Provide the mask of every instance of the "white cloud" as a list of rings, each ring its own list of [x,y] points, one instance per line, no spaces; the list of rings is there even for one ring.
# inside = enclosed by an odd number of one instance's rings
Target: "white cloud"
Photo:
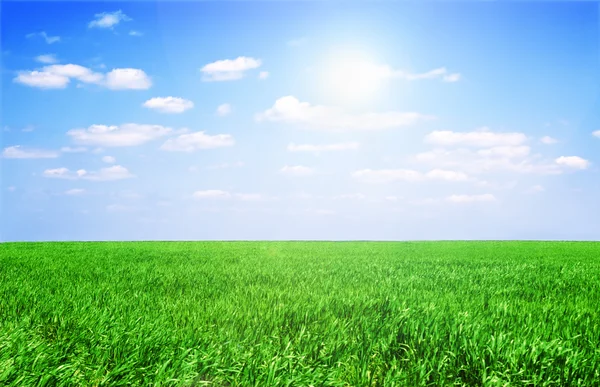
[[[197,199],[217,199],[230,198],[231,196],[230,192],[219,190],[206,190],[202,191],[197,191],[193,193],[193,197]]]
[[[345,199],[358,200],[362,200],[366,199],[366,196],[364,194],[358,193],[354,193],[352,194],[344,194],[336,196],[332,199]]]
[[[196,199],[231,199],[243,201],[262,201],[275,198],[270,198],[260,194],[254,193],[231,193],[227,191],[219,190],[204,190],[202,191],[197,191],[193,193],[192,197]]]
[[[50,36],[44,31],[43,31],[39,33],[31,33],[26,36],[28,38],[32,38],[38,36],[42,37],[46,42],[48,44],[52,44],[60,41],[60,37],[58,36]]]
[[[233,136],[226,134],[210,135],[206,134],[202,131],[196,132],[181,135],[175,138],[169,139],[161,146],[161,150],[169,151],[192,152],[196,150],[222,147],[233,146],[235,142]]]
[[[194,103],[191,101],[182,98],[169,96],[167,97],[158,97],[152,98],[144,102],[143,105],[144,107],[156,110],[162,113],[181,113],[194,107]]]
[[[450,83],[459,81],[461,78],[461,74],[457,73],[453,73],[453,74],[444,75],[443,80],[446,82],[450,82]]]
[[[102,156],[102,161],[109,164],[114,164],[116,161],[115,157],[111,156],[104,156],[103,158]]]
[[[352,172],[352,177],[366,183],[388,183],[398,181],[407,181],[411,182],[423,180],[423,177],[421,173],[417,171],[404,169],[383,169],[379,170],[365,169]]]
[[[486,157],[494,157],[517,158],[522,158],[528,156],[530,153],[530,146],[498,146],[486,149],[478,150],[476,154]]]
[[[218,106],[216,112],[217,115],[223,117],[228,115],[232,112],[232,108],[230,104],[226,103],[225,103]]]
[[[122,21],[128,21],[133,20],[126,15],[120,10],[113,12],[106,12],[95,14],[95,20],[88,23],[88,28],[100,28],[111,29]]]
[[[55,54],[43,54],[45,55],[40,55],[35,58],[36,61],[41,63],[48,64],[54,64],[58,62],[58,59],[57,59]]]
[[[455,181],[465,181],[469,180],[469,176],[464,173],[455,171],[448,170],[434,169],[426,174],[425,176],[430,179],[436,180]]]
[[[150,79],[143,70],[129,68],[119,69],[115,69],[105,75],[101,73],[95,72],[86,67],[74,64],[65,64],[63,65],[55,64],[43,67],[41,70],[25,71],[20,71],[13,81],[27,86],[48,89],[57,89],[66,88],[72,79],[76,79],[84,84],[94,84],[114,90],[131,89],[148,89],[152,84]]]
[[[594,136],[600,138],[600,130],[596,130],[598,131],[595,131],[591,134]]]
[[[33,149],[23,148],[18,145],[16,146],[11,146],[4,149],[2,155],[4,158],[17,159],[28,159],[51,158],[55,158],[59,156],[58,152],[47,150]]]
[[[553,162],[549,160],[542,160],[539,155],[529,156],[524,155],[528,152],[527,148],[515,147],[496,147],[477,151],[463,148],[450,150],[442,149],[434,149],[430,151],[420,153],[415,156],[415,160],[420,163],[426,163],[436,167],[457,169],[470,174],[478,174],[495,171],[504,171],[522,173],[531,173],[545,175],[550,175],[562,173],[561,169]]]
[[[360,181],[367,183],[389,183],[398,181],[415,182],[429,180],[439,180],[457,182],[468,181],[469,177],[464,173],[450,170],[434,169],[424,174],[415,170],[403,169],[383,169],[379,170],[365,169],[364,169],[353,172],[352,177]]]
[[[447,202],[457,203],[461,203],[484,202],[492,202],[496,201],[496,197],[492,194],[488,194],[474,195],[452,195],[446,198]]]
[[[235,162],[233,163],[225,163],[207,166],[206,169],[211,170],[221,169],[230,168],[243,167],[245,163],[241,162]]]
[[[112,204],[106,206],[106,210],[112,212],[133,212],[137,210],[139,209],[133,206],[129,206],[118,204]]]
[[[268,78],[269,76],[269,72],[267,71],[261,71],[259,74],[258,78],[261,80],[264,80]]]
[[[540,141],[544,144],[549,145],[554,144],[558,142],[558,140],[549,136],[545,136],[540,139]]]
[[[280,169],[280,171],[282,174],[294,176],[308,176],[314,174],[314,170],[312,168],[300,165],[292,166],[285,165],[285,166]]]
[[[355,150],[359,148],[359,142],[347,142],[345,143],[338,143],[322,145],[318,145],[306,144],[298,145],[291,143],[288,145],[287,150],[293,152],[313,152],[336,151],[351,150]]]
[[[93,181],[104,181],[119,180],[136,177],[125,168],[119,165],[109,167],[100,169],[98,172],[89,172],[83,169],[78,170],[73,172],[66,168],[47,169],[43,173],[43,177],[73,180],[81,179]]]
[[[526,192],[526,193],[533,194],[543,192],[545,191],[545,188],[541,185],[532,185]]]
[[[115,90],[131,89],[138,90],[142,90],[149,89],[152,85],[152,81],[143,70],[131,68],[122,68],[118,69],[115,69],[106,74],[105,86],[110,89]]]
[[[74,196],[81,195],[85,193],[85,190],[83,189],[71,189],[64,192],[65,195]]]
[[[241,56],[234,59],[219,60],[205,65],[200,70],[203,74],[202,81],[228,81],[237,80],[243,78],[246,71],[260,67],[262,63],[260,59]]]
[[[128,123],[119,126],[93,125],[85,129],[76,129],[70,130],[66,133],[77,143],[85,145],[92,145],[109,147],[136,146],[161,137],[171,133],[173,129],[157,125],[148,125],[142,124]]]
[[[42,71],[31,71],[29,72],[20,72],[13,80],[14,82],[23,84],[27,86],[40,88],[45,89],[52,89],[65,88],[71,80],[69,78],[61,75],[46,72]]]
[[[61,152],[66,153],[79,153],[86,152],[88,149],[84,147],[62,147],[60,150]]]
[[[300,37],[302,38],[298,38],[290,40],[287,43],[287,45],[293,47],[297,47],[306,44],[308,41],[309,40],[305,37]]]
[[[435,131],[426,136],[425,141],[432,144],[442,146],[455,146],[460,145],[465,146],[482,147],[516,146],[521,145],[527,141],[527,137],[522,133],[508,133],[492,132],[486,127],[470,132]]]
[[[262,113],[256,114],[255,119],[260,122],[266,121],[280,122],[305,125],[317,129],[340,130],[380,130],[412,125],[425,120],[433,119],[435,117],[428,116],[413,112],[402,112],[392,111],[377,113],[350,114],[337,108],[311,104],[306,102],[300,102],[295,96],[287,96],[278,99],[273,106]]]
[[[561,156],[554,161],[559,165],[564,166],[571,168],[578,169],[587,169],[591,163],[589,161],[577,156]]]
[[[143,36],[143,33],[139,31],[133,30],[132,29],[129,33],[130,36],[134,36],[139,37]]]

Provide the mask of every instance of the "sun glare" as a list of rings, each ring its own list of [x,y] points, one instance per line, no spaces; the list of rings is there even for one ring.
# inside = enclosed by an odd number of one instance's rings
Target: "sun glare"
[[[327,59],[325,64],[322,69],[322,85],[324,94],[333,99],[339,103],[348,103],[352,104],[361,103],[366,103],[375,97],[380,87],[383,80],[389,71],[386,66],[377,65],[366,53],[359,51],[350,51],[346,50],[333,52]]]

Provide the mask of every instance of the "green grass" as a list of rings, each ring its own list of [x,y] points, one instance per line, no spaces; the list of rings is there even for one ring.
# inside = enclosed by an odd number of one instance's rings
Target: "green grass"
[[[566,242],[210,242],[10,243],[0,245],[0,386],[454,386],[600,386],[600,243]]]

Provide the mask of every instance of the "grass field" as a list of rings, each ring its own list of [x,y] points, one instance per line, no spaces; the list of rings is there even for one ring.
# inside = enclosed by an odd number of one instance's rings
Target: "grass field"
[[[600,243],[570,242],[106,242],[81,243],[9,243],[0,245],[0,386],[454,386],[600,386]]]

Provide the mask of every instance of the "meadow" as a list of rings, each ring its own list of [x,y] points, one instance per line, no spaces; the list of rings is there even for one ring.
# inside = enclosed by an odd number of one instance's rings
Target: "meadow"
[[[0,386],[514,386],[600,386],[600,243],[586,242],[98,242],[0,243]]]

